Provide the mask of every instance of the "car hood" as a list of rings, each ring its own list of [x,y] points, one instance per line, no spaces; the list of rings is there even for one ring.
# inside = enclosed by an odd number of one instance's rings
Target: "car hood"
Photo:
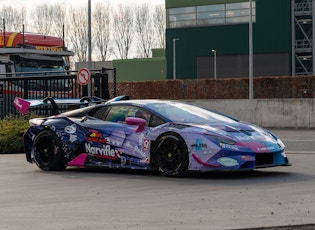
[[[201,133],[214,136],[226,138],[232,141],[239,142],[269,142],[278,143],[278,137],[272,133],[267,130],[253,124],[245,122],[240,121],[240,122],[229,123],[213,124],[191,124],[191,126],[186,128],[188,132],[192,132]]]

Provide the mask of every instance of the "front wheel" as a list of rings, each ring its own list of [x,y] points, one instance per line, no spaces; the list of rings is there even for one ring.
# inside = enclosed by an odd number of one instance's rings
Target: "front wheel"
[[[39,168],[46,171],[56,171],[65,169],[67,167],[62,163],[63,153],[62,148],[59,140],[55,133],[50,130],[44,130],[37,135],[33,143],[33,153],[34,159]]]
[[[158,138],[156,145],[154,149],[154,158],[155,166],[162,175],[167,176],[184,176],[187,172],[189,160],[188,156],[188,152],[185,141],[177,134],[173,133],[167,133]]]

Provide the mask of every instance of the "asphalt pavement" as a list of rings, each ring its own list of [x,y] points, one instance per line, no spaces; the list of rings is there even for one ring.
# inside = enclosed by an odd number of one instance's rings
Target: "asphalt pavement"
[[[289,154],[315,154],[315,128],[311,129],[291,128],[268,128],[268,130],[269,130],[278,136],[284,143],[286,147],[286,153]]]

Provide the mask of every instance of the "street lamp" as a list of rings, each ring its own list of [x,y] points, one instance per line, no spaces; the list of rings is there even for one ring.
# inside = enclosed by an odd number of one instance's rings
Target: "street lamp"
[[[174,38],[173,41],[173,80],[176,80],[176,41],[180,39],[177,38]]]
[[[217,71],[216,68],[217,70],[216,64],[217,66],[216,61],[216,50],[212,49],[212,51],[214,54],[214,79],[218,78],[217,77]]]
[[[88,68],[90,72],[92,68],[92,46],[91,42],[92,38],[91,27],[91,0],[88,0]],[[91,88],[91,84],[89,80],[88,87],[88,96],[90,99],[92,95]]]
[[[254,93],[253,76],[253,24],[252,15],[253,17],[252,8],[252,0],[250,0],[250,7],[249,24],[249,98],[251,101],[254,97]]]

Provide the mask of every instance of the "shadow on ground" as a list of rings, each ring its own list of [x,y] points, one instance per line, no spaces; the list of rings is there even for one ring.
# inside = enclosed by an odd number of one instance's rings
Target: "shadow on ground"
[[[296,225],[282,226],[270,227],[254,228],[238,229],[234,229],[237,230],[314,230],[315,228],[315,224],[307,224],[305,225]]]

